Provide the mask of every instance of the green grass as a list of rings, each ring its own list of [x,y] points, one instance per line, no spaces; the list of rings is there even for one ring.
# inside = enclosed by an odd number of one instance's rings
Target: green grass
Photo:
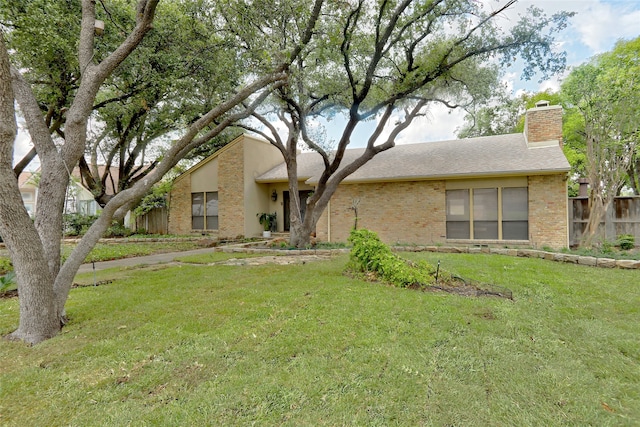
[[[640,364],[640,291],[637,271],[601,269],[530,259],[481,254],[406,254],[414,259],[426,259],[462,276],[511,288],[515,300],[465,297],[400,289],[350,278],[341,274],[348,257],[302,265],[241,267],[223,266],[180,266],[121,272],[99,272],[116,280],[108,285],[71,290],[68,307],[71,322],[59,336],[32,348],[12,342],[0,342],[0,424],[12,426],[91,425],[280,425],[295,426],[374,425],[547,426],[564,425],[631,426],[640,424]],[[9,333],[17,324],[18,301],[0,300],[0,334]]]

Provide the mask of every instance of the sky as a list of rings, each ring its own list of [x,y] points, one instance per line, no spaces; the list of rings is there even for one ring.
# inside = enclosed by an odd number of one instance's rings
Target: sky
[[[542,9],[549,15],[562,10],[577,13],[570,19],[568,27],[557,37],[558,49],[567,51],[567,63],[569,67],[580,65],[594,55],[611,50],[619,39],[631,39],[640,36],[640,0],[522,0],[513,7],[505,19],[505,26],[511,21],[515,22],[519,13],[523,13],[529,6],[534,5]],[[412,125],[400,134],[396,142],[400,144],[454,139],[456,131],[463,123],[464,112],[458,109],[452,111],[441,106],[431,108],[426,117],[416,119]],[[505,80],[516,96],[522,91],[536,92],[551,88],[557,90],[563,77],[569,72],[539,83],[540,76],[536,76],[529,81],[521,80],[518,72],[514,70],[505,75]],[[30,150],[27,132],[20,132],[14,155],[15,162]],[[357,134],[352,147],[363,146],[370,131]],[[507,0],[481,0],[488,8],[496,8]],[[329,123],[327,136],[332,137]]]
[[[571,67],[580,65],[593,56],[613,49],[616,42],[621,39],[629,40],[640,36],[640,0],[530,0],[518,2],[512,9],[507,20],[516,18],[518,13],[524,12],[529,6],[533,5],[544,10],[548,16],[563,10],[577,13],[570,20],[566,29],[557,36],[558,48],[567,52],[567,63],[568,69],[564,74],[539,83],[540,76],[536,76],[529,81],[522,81],[518,72],[512,71],[505,75],[505,79],[515,96],[523,91],[537,92],[549,89],[557,91],[562,79]],[[416,121],[397,138],[396,143],[401,144],[455,139],[456,129],[463,124],[464,112],[460,110],[449,110],[443,106],[431,110],[427,116]],[[482,0],[486,7],[495,7],[505,1]]]

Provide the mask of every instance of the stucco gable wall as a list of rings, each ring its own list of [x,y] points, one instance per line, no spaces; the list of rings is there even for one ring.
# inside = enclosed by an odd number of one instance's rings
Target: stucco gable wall
[[[205,192],[218,191],[218,176],[219,158],[213,158],[201,167],[195,170],[190,174],[191,188],[191,192]]]
[[[279,224],[281,223],[282,201],[281,197],[275,202],[271,200],[271,193],[276,187],[276,185],[264,184],[256,183],[256,178],[265,172],[282,163],[284,160],[279,150],[269,143],[246,136],[244,143],[244,196],[244,210],[245,214],[244,235],[250,237],[262,234],[263,229],[258,220],[257,214],[265,212],[280,212],[277,219]]]
[[[280,152],[273,146],[263,141],[246,135],[242,135],[215,154],[204,160],[178,178],[175,182],[170,196],[169,233],[188,234],[194,231],[191,227],[191,192],[212,192],[217,191],[219,204],[218,219],[219,226],[218,237],[224,239],[257,234],[261,229],[255,213],[271,209],[276,202],[270,203],[270,187],[266,184],[256,184],[255,177],[283,161]]]

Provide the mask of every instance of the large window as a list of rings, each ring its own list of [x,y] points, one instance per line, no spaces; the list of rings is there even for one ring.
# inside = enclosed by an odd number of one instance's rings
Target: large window
[[[218,192],[199,192],[191,194],[192,204],[192,229],[197,230],[218,230]]]
[[[477,188],[446,190],[446,230],[448,239],[506,240],[528,240],[528,192],[526,187],[502,188]]]

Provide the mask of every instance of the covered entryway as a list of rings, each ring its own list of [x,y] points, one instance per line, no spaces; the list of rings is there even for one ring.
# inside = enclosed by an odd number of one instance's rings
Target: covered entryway
[[[284,212],[283,216],[284,226],[284,231],[290,231],[290,195],[289,191],[283,191],[283,208]],[[312,190],[302,190],[304,191],[299,191],[299,195],[301,207],[301,211],[302,219],[303,221],[305,216],[307,203],[306,202],[308,197],[312,194]]]

